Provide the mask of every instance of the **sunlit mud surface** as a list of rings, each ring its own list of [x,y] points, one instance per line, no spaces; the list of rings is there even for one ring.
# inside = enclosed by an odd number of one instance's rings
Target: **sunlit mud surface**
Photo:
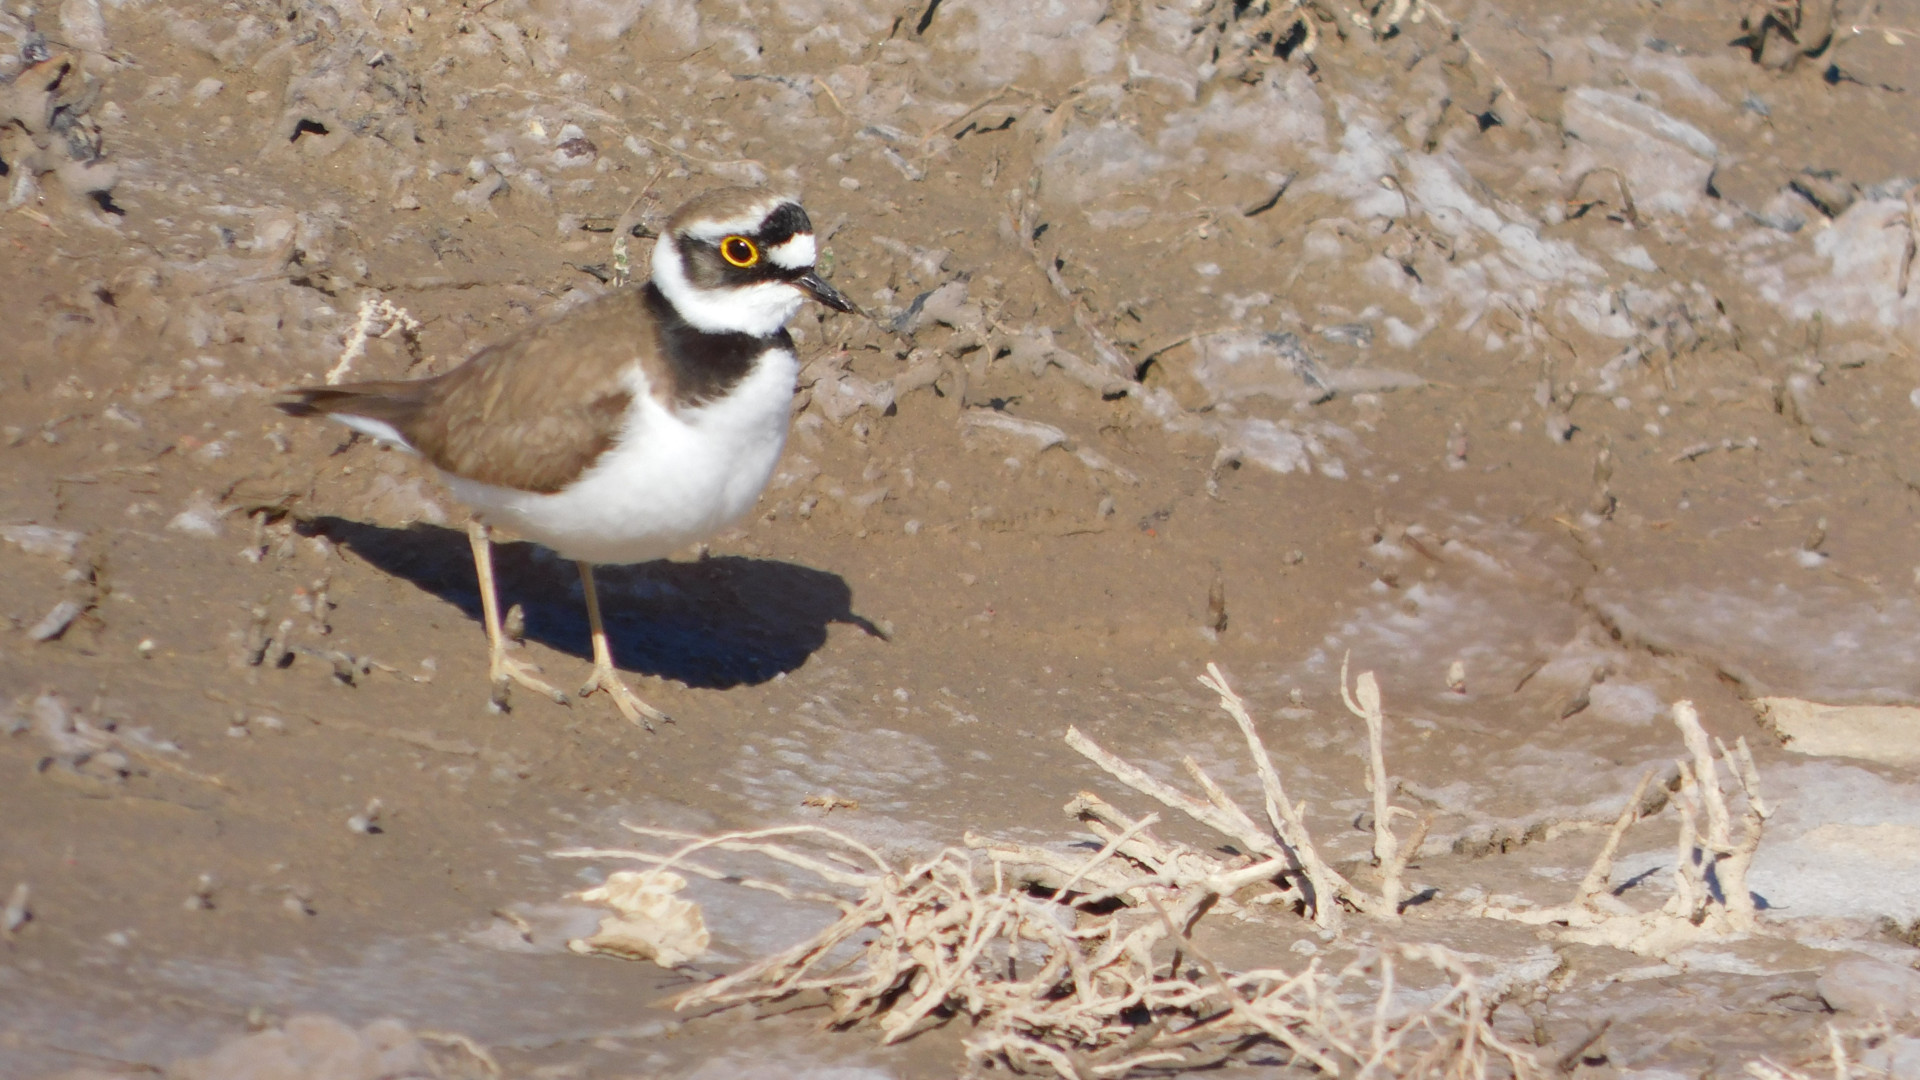
[[[1507,987],[1494,1027],[1568,1075],[1733,1076],[1757,1056],[1823,1070],[1826,1024],[1861,1026],[1860,969],[1905,986],[1920,918],[1920,727],[1877,728],[1844,755],[1804,755],[1752,702],[1920,706],[1920,281],[1912,281],[1920,171],[1920,4],[1845,5],[1824,48],[1741,47],[1741,6],[1722,2],[1417,5],[1392,29],[1341,0],[1319,5],[1310,55],[1280,3],[523,0],[456,4],[7,0],[0,33],[0,900],[0,1074],[256,1076],[302,1041],[422,1074],[569,1077],[904,1077],[954,1074],[967,1021],[884,1048],[869,1030],[822,1031],[818,1008],[696,1016],[660,1007],[671,995],[818,930],[830,909],[695,879],[713,949],[680,971],[568,951],[605,912],[575,896],[626,865],[554,852],[635,844],[623,821],[703,833],[811,821],[905,860],[981,835],[1062,848],[1087,838],[1060,809],[1079,789],[1152,810],[1062,743],[1069,724],[1175,785],[1188,754],[1248,807],[1261,797],[1241,736],[1196,678],[1216,662],[1248,703],[1326,858],[1364,882],[1372,849],[1366,730],[1340,703],[1342,662],[1380,680],[1395,801],[1428,822],[1403,919],[1349,918],[1338,937],[1273,908],[1210,929],[1213,955],[1240,968],[1342,962],[1382,942],[1442,942]],[[753,517],[697,553],[600,575],[619,665],[675,722],[648,734],[596,698],[491,711],[464,511],[414,458],[272,410],[272,393],[346,366],[353,378],[418,378],[612,287],[620,258],[644,268],[650,227],[696,191],[741,182],[799,189],[821,234],[824,271],[874,318],[807,310],[793,327],[805,364],[787,455]],[[1760,930],[1644,955],[1477,913],[1565,903],[1643,773],[1662,792],[1684,752],[1668,710],[1688,698],[1713,736],[1750,743],[1773,815],[1750,872]],[[586,618],[573,566],[525,543],[497,550],[505,601],[525,611],[525,655],[567,687],[590,668]],[[1620,903],[1657,910],[1674,882],[1676,809],[1665,803],[1626,833],[1611,880]],[[1169,813],[1165,832],[1200,846],[1220,841]]]

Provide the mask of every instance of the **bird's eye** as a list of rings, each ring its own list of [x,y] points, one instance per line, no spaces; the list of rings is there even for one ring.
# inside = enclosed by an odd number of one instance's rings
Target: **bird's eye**
[[[719,251],[728,264],[737,268],[750,268],[760,261],[760,251],[753,241],[743,236],[734,235],[724,238],[719,245]]]

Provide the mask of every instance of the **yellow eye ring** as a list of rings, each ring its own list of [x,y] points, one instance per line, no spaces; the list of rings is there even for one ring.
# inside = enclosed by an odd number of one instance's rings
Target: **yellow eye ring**
[[[736,268],[750,268],[760,261],[760,251],[753,241],[743,236],[733,235],[722,240],[719,245],[719,250],[724,260],[730,265]]]

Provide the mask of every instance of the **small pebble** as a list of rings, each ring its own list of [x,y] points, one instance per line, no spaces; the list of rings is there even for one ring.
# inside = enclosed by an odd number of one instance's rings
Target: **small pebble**
[[[1842,1013],[1898,1021],[1920,1016],[1920,973],[1904,966],[1863,957],[1850,957],[1836,962],[1820,976],[1816,985],[1823,1000],[1833,1009]]]
[[[364,811],[350,818],[347,823],[349,830],[364,835],[378,835],[384,832],[378,821],[382,808],[381,801],[377,798],[372,798]]]
[[[53,557],[65,561],[72,561],[77,545],[85,535],[79,532],[29,524],[0,526],[0,538],[12,542],[27,554]]]
[[[191,894],[183,903],[184,909],[189,911],[204,910],[212,910],[214,906],[213,899],[214,882],[211,874],[201,873],[198,878]]]
[[[218,537],[221,532],[217,511],[209,503],[197,501],[171,518],[165,528],[169,531],[204,537]]]
[[[0,911],[0,932],[10,936],[33,917],[29,904],[30,886],[22,881],[15,886],[4,909]]]
[[[84,606],[74,601],[68,600],[57,604],[29,630],[29,637],[36,642],[42,642],[59,638],[85,610]]]

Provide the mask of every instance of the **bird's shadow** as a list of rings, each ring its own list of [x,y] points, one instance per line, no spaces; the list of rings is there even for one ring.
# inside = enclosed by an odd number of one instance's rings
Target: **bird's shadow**
[[[829,625],[843,622],[884,637],[874,624],[851,611],[851,589],[839,575],[776,560],[721,555],[693,561],[595,567],[603,618],[617,667],[710,690],[760,683],[800,667],[826,641]],[[466,532],[422,523],[396,529],[327,516],[298,522],[301,533],[324,536],[357,557],[456,606],[475,622],[475,650],[484,650],[480,595]],[[527,639],[590,661],[590,632],[575,565],[530,542],[494,543],[493,560],[502,612],[517,603],[523,607]]]

